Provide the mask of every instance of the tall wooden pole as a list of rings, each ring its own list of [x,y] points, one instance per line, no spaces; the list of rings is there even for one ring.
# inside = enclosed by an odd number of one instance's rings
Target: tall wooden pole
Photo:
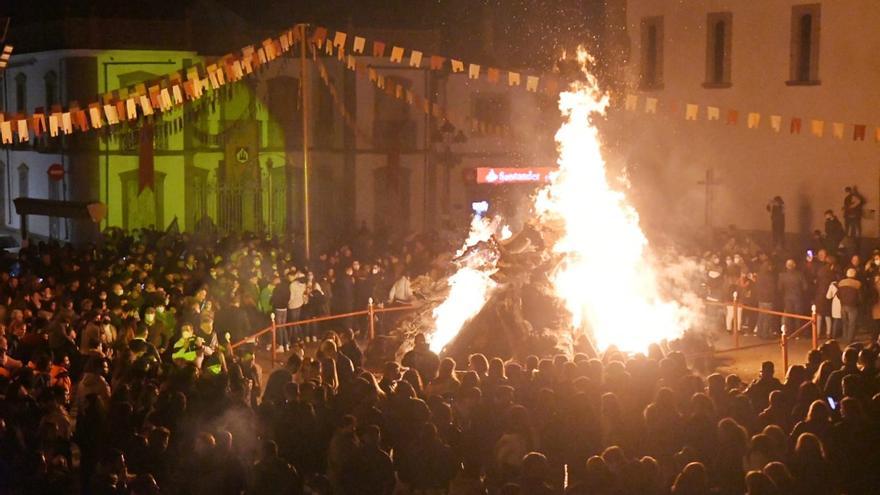
[[[309,80],[307,58],[307,35],[306,24],[300,24],[300,33],[302,41],[300,45],[301,65],[300,81],[301,95],[303,145],[303,186],[304,230],[305,254],[306,260],[310,260],[310,246],[311,242],[310,221],[309,178],[309,137],[310,123],[309,112],[310,108],[309,103]]]

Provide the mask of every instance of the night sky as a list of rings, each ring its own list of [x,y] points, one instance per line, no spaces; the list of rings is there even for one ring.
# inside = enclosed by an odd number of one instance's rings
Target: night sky
[[[218,18],[238,17],[255,33],[270,32],[303,21],[321,24],[334,28],[433,30],[440,35],[444,54],[505,66],[547,67],[558,56],[563,47],[572,47],[578,43],[592,43],[600,31],[604,0],[326,0],[156,0],[145,2],[123,2],[116,0],[30,0],[1,2],[0,14],[13,17],[8,40],[18,42],[17,51],[24,52],[42,48],[27,46],[38,42],[34,38],[20,39],[25,26],[40,25],[52,20],[93,17],[110,18],[183,20],[188,16],[194,25],[216,22]],[[218,29],[217,38],[202,46],[203,51],[236,49],[238,39],[224,43],[230,36]]]

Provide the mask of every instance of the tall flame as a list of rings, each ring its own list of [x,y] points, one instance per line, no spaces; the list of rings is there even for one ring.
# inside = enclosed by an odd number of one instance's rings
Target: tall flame
[[[677,303],[666,300],[660,295],[657,272],[648,260],[648,242],[639,225],[639,216],[622,192],[608,182],[598,131],[591,118],[596,115],[604,115],[609,102],[607,96],[600,92],[596,78],[586,72],[586,81],[573,84],[569,91],[560,94],[559,107],[565,121],[555,136],[558,146],[558,171],[547,186],[535,197],[535,210],[542,220],[563,223],[563,233],[552,249],[562,255],[562,261],[552,278],[556,293],[565,303],[575,328],[588,330],[594,345],[601,351],[613,345],[625,352],[645,352],[650,344],[681,335],[689,313]],[[577,55],[583,67],[593,60],[582,50]]]
[[[628,202],[625,193],[609,184],[598,131],[591,119],[595,115],[604,115],[610,101],[600,90],[596,78],[585,70],[586,81],[573,84],[569,91],[560,94],[559,107],[565,121],[555,136],[558,146],[558,170],[534,199],[535,212],[544,224],[561,227],[561,235],[551,248],[562,257],[552,276],[555,292],[564,302],[576,331],[586,331],[599,352],[613,345],[625,352],[644,352],[653,343],[680,336],[690,319],[690,312],[677,303],[663,298],[659,289],[658,273],[649,260],[649,244],[640,226],[638,214]],[[491,277],[497,270],[497,253],[490,249],[476,250],[476,254],[461,257],[471,247],[490,238],[499,225],[477,217],[472,224],[470,236],[459,253],[459,270],[449,278],[450,292],[446,300],[432,311],[436,326],[429,347],[439,353],[482,308],[496,284]],[[593,61],[585,51],[579,49],[578,58],[583,67]],[[509,228],[502,228],[501,237],[510,236]]]
[[[460,259],[461,267],[448,280],[450,291],[446,299],[433,310],[435,329],[430,338],[430,350],[439,353],[458,333],[464,325],[482,309],[496,283],[491,277],[496,271],[497,253],[486,250],[477,252],[462,259],[468,249],[491,238],[498,226],[498,222],[475,216],[472,222],[469,236],[462,247],[456,254],[456,258]]]

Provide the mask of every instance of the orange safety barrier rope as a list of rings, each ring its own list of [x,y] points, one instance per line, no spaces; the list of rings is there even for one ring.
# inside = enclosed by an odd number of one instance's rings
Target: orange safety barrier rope
[[[791,318],[806,321],[803,325],[791,332],[782,332],[779,343],[782,351],[783,369],[788,370],[788,344],[790,340],[795,338],[809,327],[811,328],[812,348],[816,349],[818,345],[818,323],[815,306],[812,306],[810,316],[766,309],[740,304],[734,295],[734,300],[730,302],[703,300],[708,306],[734,307],[733,322],[734,348],[717,351],[699,353],[691,357],[700,357],[710,354],[718,354],[766,346],[773,343],[761,343],[744,346],[739,345],[739,310],[745,310],[787,318]]]
[[[726,307],[735,305],[739,308],[746,310],[783,317],[805,320],[810,320],[811,317],[805,315],[778,311],[761,308],[745,305],[731,301],[732,302],[727,302],[704,300],[707,305],[722,306]]]
[[[384,308],[377,308],[373,305],[371,300],[367,309],[347,313],[317,317],[278,325],[274,324],[274,314],[271,315],[272,325],[259,330],[247,337],[229,346],[233,350],[246,343],[253,342],[260,337],[271,332],[272,336],[271,351],[271,361],[274,367],[276,359],[276,331],[279,329],[288,328],[326,321],[361,316],[370,316],[370,324],[369,339],[371,340],[375,337],[374,321],[372,317],[377,314],[403,311],[417,308],[417,305],[407,305]]]

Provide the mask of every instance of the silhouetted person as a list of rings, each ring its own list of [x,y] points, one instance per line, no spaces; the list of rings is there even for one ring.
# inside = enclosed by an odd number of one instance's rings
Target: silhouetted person
[[[785,244],[785,216],[783,199],[779,196],[775,196],[767,205],[766,208],[770,214],[771,226],[772,240],[774,248],[783,248]]]

